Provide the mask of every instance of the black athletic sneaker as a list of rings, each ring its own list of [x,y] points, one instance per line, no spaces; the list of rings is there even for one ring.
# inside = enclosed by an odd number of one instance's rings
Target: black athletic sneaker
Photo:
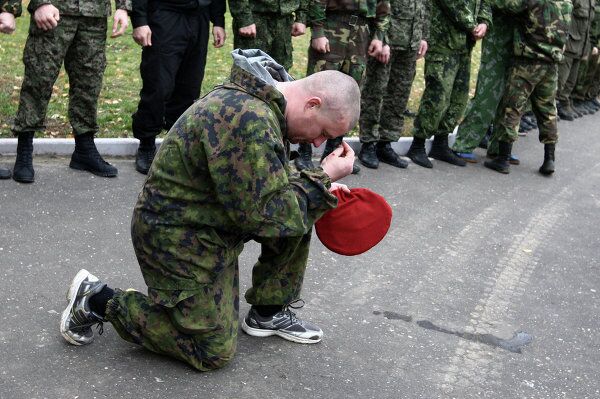
[[[310,344],[320,342],[322,338],[323,334],[322,330],[317,326],[305,321],[299,320],[291,309],[296,309],[302,307],[303,305],[295,307],[292,306],[296,301],[287,305],[273,316],[263,317],[258,314],[254,308],[251,309],[246,317],[242,322],[242,330],[249,335],[257,337],[265,337],[275,335],[293,342]]]
[[[74,345],[83,345],[90,344],[94,338],[93,326],[99,323],[99,333],[102,334],[102,324],[104,320],[101,316],[91,311],[89,304],[90,298],[101,291],[107,285],[86,270],[82,268],[73,279],[67,294],[68,305],[61,315],[60,331],[64,339],[68,342]]]

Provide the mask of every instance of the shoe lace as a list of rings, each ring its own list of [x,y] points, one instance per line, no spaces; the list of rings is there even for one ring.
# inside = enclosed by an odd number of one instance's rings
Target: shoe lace
[[[298,321],[298,317],[297,319],[295,312],[290,309],[298,309],[302,308],[305,304],[305,301],[302,299],[297,299],[290,302],[283,307],[283,312],[287,314],[290,319],[291,322],[294,323]]]

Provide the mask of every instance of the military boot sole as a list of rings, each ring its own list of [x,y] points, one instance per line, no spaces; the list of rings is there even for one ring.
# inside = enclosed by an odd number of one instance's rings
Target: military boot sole
[[[545,176],[549,176],[553,174],[555,170],[554,168],[553,161],[551,165],[547,165],[547,164],[545,161],[542,166],[539,169],[539,173]]]
[[[419,154],[413,154],[409,153],[407,153],[407,157],[412,160],[412,162],[422,167],[429,168],[433,168],[433,165],[426,155],[423,156]]]
[[[394,160],[389,160],[380,158],[379,161],[386,164],[393,166],[397,168],[401,168],[404,169],[408,167],[408,162],[405,161],[399,158],[400,159]]]
[[[503,174],[509,174],[510,172],[510,166],[508,165],[498,164],[497,162],[493,161],[484,161],[484,166],[488,168],[496,171]]]
[[[436,154],[435,152],[429,154],[432,158],[441,161],[445,162],[458,166],[464,167],[468,163],[462,159],[461,158],[454,155],[452,156],[448,156],[444,154]]]
[[[73,169],[78,170],[86,171],[98,176],[102,177],[106,177],[110,178],[115,177],[118,175],[118,170],[117,172],[105,171],[101,171],[90,167],[86,164],[78,161],[72,160],[69,165],[69,167]]]

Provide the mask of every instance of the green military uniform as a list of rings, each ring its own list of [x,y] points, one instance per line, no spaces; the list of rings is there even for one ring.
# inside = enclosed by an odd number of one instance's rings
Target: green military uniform
[[[290,167],[286,135],[285,98],[272,84],[250,72],[260,69],[254,65],[245,69],[240,56],[234,62],[230,82],[213,90],[186,111],[169,132],[155,158],[135,208],[132,220],[132,240],[148,290],[148,296],[135,291],[118,291],[107,307],[107,320],[113,324],[121,337],[153,351],[185,361],[200,371],[222,367],[234,355],[238,328],[238,257],[246,241],[254,240],[262,243],[262,253],[253,270],[252,287],[246,292],[246,300],[253,305],[279,305],[289,303],[298,298],[307,261],[312,224],[326,211],[337,206],[336,197],[329,193],[330,179],[320,167],[300,172]]]
[[[383,64],[371,57],[368,59],[365,79],[361,92],[360,141],[364,143],[382,141],[398,141],[403,130],[404,115],[416,69],[416,58],[421,40],[427,40],[429,27],[428,2],[411,0],[390,0],[391,8],[390,23],[385,42],[391,47],[391,55],[389,63]]]
[[[600,43],[600,6],[596,4],[594,15],[590,29],[590,50],[587,59],[582,59],[579,68],[577,80],[577,84],[574,89],[571,97],[573,100],[584,101],[593,99],[598,95],[594,93],[593,88],[600,77],[598,71],[600,56],[600,54],[593,54],[592,50],[599,47]]]
[[[27,41],[23,53],[23,60],[25,67],[24,79],[21,88],[19,106],[12,131],[17,135],[22,132],[32,132],[45,129],[45,117],[53,86],[58,76],[63,62],[69,78],[69,119],[75,135],[98,132],[97,117],[97,104],[102,84],[103,75],[106,63],[105,52],[107,25],[107,17],[111,12],[110,0],[31,0],[27,9],[32,14]],[[60,20],[54,30],[44,31],[37,27],[33,18],[36,9],[45,4],[53,4],[60,11]],[[116,8],[121,9],[128,9],[127,0],[115,0]]]
[[[502,96],[511,59],[513,52],[514,18],[504,13],[501,9],[493,8],[493,25],[482,40],[481,61],[478,73],[475,95],[468,104],[465,116],[459,126],[453,148],[456,152],[465,153],[472,153],[481,141],[492,123]],[[488,146],[491,154],[497,153],[497,143],[493,142]]]
[[[504,93],[494,125],[494,137],[501,142],[513,143],[517,138],[520,120],[528,101],[531,100],[532,109],[537,119],[539,130],[539,141],[545,144],[554,144],[558,141],[557,122],[557,115],[555,101],[557,82],[557,63],[563,60],[563,47],[566,42],[572,7],[571,0],[539,0],[533,3],[527,0],[496,0],[505,10],[519,15],[518,29],[515,35],[514,53],[515,59],[511,68]]]
[[[1,0],[0,3],[0,11],[3,12],[7,12],[12,14],[16,17],[20,16],[22,12],[21,0]]]
[[[429,43],[430,47],[425,58],[425,89],[422,96],[413,132],[413,136],[420,139],[426,139],[434,135],[447,135],[451,133],[462,117],[468,100],[471,50],[475,43],[472,37],[472,31],[480,23],[486,23],[489,28],[492,24],[491,10],[487,1],[475,0],[462,1],[454,0],[437,0],[432,2]]]
[[[250,49],[255,48],[263,50],[288,70],[292,67],[293,59],[292,54],[293,50],[292,45],[291,29],[294,22],[302,23],[306,25],[307,7],[308,0],[229,0],[229,8],[233,19],[232,24],[234,36],[234,48]],[[239,34],[239,29],[250,25],[256,23],[256,38],[244,37]]]
[[[590,26],[593,19],[594,12],[595,0],[572,0],[573,8],[570,28],[564,53],[565,57],[558,67],[558,89],[556,99],[562,105],[569,106],[571,101],[570,97],[577,81],[578,71],[581,59],[589,53],[590,49]]]

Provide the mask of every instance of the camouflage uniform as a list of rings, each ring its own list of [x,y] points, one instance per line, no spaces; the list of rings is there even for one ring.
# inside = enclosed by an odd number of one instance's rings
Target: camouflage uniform
[[[404,124],[404,113],[410,95],[412,83],[415,75],[417,53],[421,40],[427,40],[429,27],[428,2],[411,0],[391,0],[391,12],[390,25],[387,33],[386,42],[391,48],[391,56],[388,64],[382,64],[374,58],[370,57],[367,63],[366,75],[361,95],[360,135],[360,142],[396,141],[400,138]]]
[[[564,53],[565,57],[558,67],[558,91],[556,97],[557,101],[563,104],[569,104],[572,92],[576,84],[580,62],[582,58],[588,54],[590,50],[590,26],[593,19],[594,12],[595,0],[572,0],[573,8],[570,29],[569,27],[568,38]]]
[[[471,50],[475,43],[471,33],[478,23],[485,23],[491,28],[491,10],[487,1],[475,0],[460,1],[456,0],[439,0],[432,2],[429,43],[430,47],[425,58],[425,89],[422,96],[413,132],[413,136],[420,139],[426,139],[434,135],[449,135],[458,123],[464,112],[468,99]]]
[[[309,7],[309,15],[311,30],[311,39],[325,37],[329,40],[330,52],[326,53],[319,53],[310,46],[308,58],[307,75],[324,70],[338,70],[353,77],[360,85],[366,69],[368,47],[372,39],[383,40],[389,25],[390,4],[388,0],[358,0],[354,1],[340,0],[313,0]]]
[[[293,53],[291,30],[293,23],[298,22],[306,25],[306,15],[308,0],[229,0],[229,8],[233,18],[232,25],[234,37],[234,48],[249,49],[255,48],[263,50],[288,70],[292,67],[293,62],[292,51]],[[256,23],[256,38],[240,36],[239,29]]]
[[[148,290],[148,296],[135,291],[118,291],[107,307],[107,320],[113,324],[121,337],[155,352],[183,360],[200,371],[221,367],[234,356],[237,341],[239,301],[238,286],[238,257],[246,241],[255,240],[262,244],[262,253],[253,270],[252,287],[245,293],[246,300],[253,305],[279,305],[289,303],[298,298],[307,261],[312,225],[324,212],[336,206],[336,197],[329,193],[330,179],[321,168],[298,172],[289,165],[286,135],[285,100],[282,94],[271,85],[234,63],[229,83],[218,87],[190,107],[170,130],[155,158],[135,208],[132,220],[132,240]]]
[[[469,102],[464,118],[459,126],[453,148],[456,152],[471,153],[482,140],[494,118],[502,96],[513,51],[513,36],[515,28],[513,18],[503,13],[501,9],[493,8],[493,26],[482,40],[481,61],[478,73],[475,95]],[[489,144],[490,153],[498,153],[497,142]]]
[[[21,89],[19,105],[13,128],[13,132],[17,135],[22,132],[33,132],[45,129],[45,117],[53,86],[58,76],[63,61],[69,78],[69,119],[75,135],[97,132],[97,104],[102,84],[103,75],[106,63],[105,50],[107,27],[107,17],[111,12],[110,0],[32,0],[27,8],[32,15],[28,35],[23,54],[25,69],[24,77]],[[53,4],[60,11],[60,20],[54,30],[44,31],[37,27],[33,18],[36,9],[45,4]],[[115,0],[116,8],[121,9],[130,9],[127,0]]]
[[[7,12],[12,14],[16,17],[20,16],[22,12],[21,0],[1,0],[0,3],[0,8],[1,12]]]
[[[574,89],[571,97],[572,99],[581,101],[594,99],[597,95],[593,95],[594,91],[593,88],[596,80],[600,78],[598,71],[600,56],[599,54],[592,54],[592,49],[600,45],[600,6],[595,6],[594,18],[591,23],[590,32],[590,50],[587,59],[582,59],[579,68],[577,80],[577,84]]]
[[[557,63],[563,59],[563,47],[566,41],[572,7],[571,0],[538,0],[533,3],[529,0],[496,0],[506,10],[524,17],[515,34],[515,60],[511,67],[503,96],[494,125],[494,136],[499,141],[512,143],[517,139],[520,120],[529,98],[539,127],[539,141],[545,144],[552,144],[558,141],[557,122],[557,115],[555,101],[557,82]]]

